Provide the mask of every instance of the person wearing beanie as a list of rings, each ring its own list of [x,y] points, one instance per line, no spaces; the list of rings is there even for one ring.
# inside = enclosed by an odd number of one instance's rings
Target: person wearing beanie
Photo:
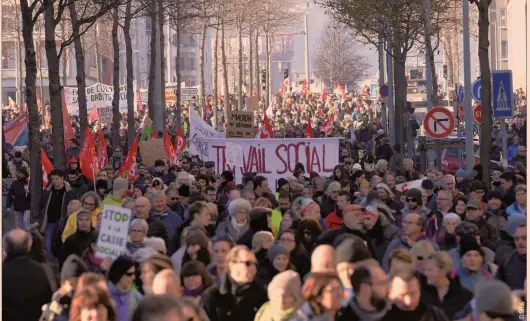
[[[267,289],[269,301],[263,304],[257,313],[254,321],[267,321],[276,320],[280,321],[287,320],[288,316],[293,312],[297,302],[300,300],[302,284],[298,273],[290,270],[279,273],[275,276],[269,284]]]
[[[461,266],[455,268],[452,273],[452,276],[458,276],[463,287],[474,293],[476,284],[481,281],[487,279],[491,279],[495,275],[497,267],[493,264],[488,264],[485,260],[485,256],[481,246],[473,236],[464,236],[460,242],[459,253],[461,260]]]
[[[154,177],[157,177],[162,178],[164,175],[164,170],[166,165],[164,161],[161,159],[155,160],[154,167],[155,170]]]
[[[9,211],[14,210],[16,222],[17,226],[25,230],[29,229],[30,223],[30,201],[29,184],[28,179],[29,175],[26,168],[23,166],[16,171],[16,180],[12,182],[6,200],[6,208]]]
[[[495,227],[500,233],[505,227],[507,222],[506,207],[503,201],[502,193],[496,190],[490,191],[487,196],[487,206],[484,215],[486,222],[490,224]]]
[[[517,311],[513,308],[518,306],[515,302],[512,292],[506,284],[498,280],[486,280],[478,286],[477,293],[475,297],[475,312],[480,316],[480,320],[489,321],[497,320],[498,321],[502,321],[515,320]],[[519,316],[524,316],[524,314],[519,314]],[[475,318],[476,321],[479,318]]]
[[[107,180],[99,179],[97,179],[95,183],[95,191],[101,199],[104,199],[108,193],[109,191],[108,184]]]
[[[373,200],[367,205],[366,209],[363,213],[363,226],[366,234],[371,241],[371,245],[374,250],[374,258],[381,262],[390,243],[395,237],[399,235],[399,228],[394,224],[395,220],[393,211],[385,204],[379,200]]]
[[[527,266],[527,231],[526,216],[524,221],[520,222],[515,228],[512,234],[514,242],[515,249],[509,250],[509,248],[502,249],[505,253],[503,259],[499,261],[499,270],[497,271],[496,278],[506,283],[513,290],[525,290],[525,282],[527,275],[526,264]],[[516,225],[512,220],[511,225]]]
[[[59,258],[59,267],[61,267],[67,258],[72,254],[74,254],[78,256],[82,256],[84,252],[88,250],[92,238],[92,234],[95,233],[94,227],[92,225],[92,212],[83,209],[77,212],[77,227],[76,231],[67,238],[64,243],[61,250],[61,254]]]
[[[112,264],[107,274],[107,283],[109,292],[115,304],[117,316],[117,321],[130,321],[133,313],[143,299],[143,296],[136,290],[132,290],[131,287],[135,279],[136,270],[134,261],[120,255]]]
[[[280,191],[284,190],[289,191],[289,184],[288,180],[282,177],[283,178],[279,178],[277,182],[277,191],[279,192],[275,193],[278,195]]]
[[[422,191],[416,188],[411,188],[406,191],[406,195],[405,199],[406,203],[402,211],[402,219],[406,218],[407,215],[411,213],[421,213],[426,216],[432,211],[422,203]]]
[[[285,271],[294,269],[290,263],[290,254],[289,250],[285,246],[278,242],[268,248],[267,254],[267,258],[258,268],[256,276],[256,281],[267,290],[268,285],[277,274]]]
[[[127,180],[123,178],[119,177],[115,179],[114,180],[112,186],[112,192],[108,195],[107,195],[103,201],[103,205],[110,205],[121,206],[123,202],[123,198],[124,198],[129,186],[129,184]]]

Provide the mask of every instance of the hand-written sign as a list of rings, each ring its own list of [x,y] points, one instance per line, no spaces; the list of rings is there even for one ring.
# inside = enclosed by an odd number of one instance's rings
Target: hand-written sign
[[[142,163],[148,166],[154,165],[156,160],[166,158],[164,143],[162,138],[157,139],[150,139],[146,141],[140,141],[140,148],[142,159]]]
[[[112,124],[113,115],[112,110],[112,106],[108,106],[104,107],[98,107],[98,111],[99,119],[100,123],[111,124]]]
[[[109,256],[115,259],[125,251],[129,227],[129,223],[132,217],[130,209],[111,205],[105,205],[102,212],[101,227],[99,233],[97,244],[96,257],[103,259]]]
[[[230,143],[227,142],[226,145],[225,151],[225,155],[226,163],[231,166],[242,167],[243,167],[243,155],[242,146],[238,144]]]
[[[114,94],[114,87],[104,84],[98,83],[92,86],[86,87],[87,112],[90,112],[94,105],[101,106],[111,106]],[[72,115],[79,115],[78,91],[76,87],[64,87],[64,98],[68,111]],[[127,112],[127,85],[121,85],[119,88],[119,103],[120,113]]]
[[[254,127],[254,116],[253,112],[232,111],[230,116],[228,125],[227,129],[229,137],[234,138],[253,138],[256,131]]]

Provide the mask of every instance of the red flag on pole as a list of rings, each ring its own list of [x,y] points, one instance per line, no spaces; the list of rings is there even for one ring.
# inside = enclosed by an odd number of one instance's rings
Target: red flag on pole
[[[96,161],[97,166],[96,167],[98,171],[99,171],[104,168],[108,163],[108,159],[107,152],[104,135],[103,136],[103,131],[100,129],[99,133],[98,142],[97,154]]]
[[[139,140],[139,135],[137,134],[134,141],[129,150],[125,160],[122,166],[119,171],[119,175],[124,178],[126,178],[130,182],[136,181],[136,157],[138,148]]]
[[[309,119],[305,134],[305,138],[313,138],[313,134],[311,122]]]
[[[48,176],[53,169],[54,168],[46,153],[42,147],[41,148],[41,158],[42,168],[43,182],[43,186],[46,187],[49,183],[49,181]]]
[[[181,126],[177,131],[176,137],[174,145],[174,150],[178,153],[179,153],[183,152],[186,147],[186,139],[184,135]]]
[[[322,102],[326,102],[327,100],[327,96],[325,88],[323,88],[322,91],[321,96],[321,100]]]
[[[305,78],[302,83],[302,86],[301,93],[305,96],[307,92],[308,87],[307,86],[307,81]]]
[[[263,139],[270,138],[274,138],[274,132],[273,132],[271,124],[265,112],[264,114],[263,123],[261,128],[260,131],[260,138]]]
[[[64,132],[64,141],[65,149],[69,149],[71,140],[75,138],[72,126],[64,97],[64,89],[62,92],[62,112],[63,116]]]
[[[330,133],[331,133],[333,126],[334,114],[331,114],[329,118],[321,125],[320,130],[320,131],[324,132],[326,136]]]
[[[164,130],[164,137],[163,135],[164,142],[164,146],[166,154],[166,155],[171,162],[171,163],[175,164],[179,164],[177,153],[174,148],[171,142],[171,140],[168,133],[167,134],[167,130]]]
[[[90,123],[92,123],[99,119],[99,115],[98,106],[96,105],[95,104],[88,115],[89,124]]]
[[[82,145],[81,146],[81,150],[79,154],[79,158],[82,174],[90,180],[94,181],[95,179],[94,174],[95,170],[95,166],[94,162],[95,158],[95,153],[94,149],[95,147],[94,136],[87,127],[85,129]]]

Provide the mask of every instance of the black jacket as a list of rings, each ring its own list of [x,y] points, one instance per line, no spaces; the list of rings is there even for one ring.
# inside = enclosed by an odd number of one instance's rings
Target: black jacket
[[[90,232],[86,232],[78,230],[68,237],[65,241],[63,245],[61,254],[59,258],[59,266],[61,267],[66,259],[72,254],[82,257],[88,248],[91,242],[94,238],[95,231],[92,227]]]
[[[479,232],[482,246],[488,247],[490,249],[495,252],[499,241],[499,233],[497,229],[492,225],[486,222],[486,221],[482,216],[478,221],[474,221],[464,220],[475,224],[479,228]]]
[[[148,231],[146,237],[158,237],[163,239],[167,247],[169,241],[168,237],[168,233],[166,228],[163,222],[157,219],[150,217],[148,217],[146,221],[147,221],[148,225]]]
[[[203,292],[201,299],[201,304],[210,320],[215,321],[254,320],[256,313],[264,303],[268,301],[267,294],[259,284],[255,281],[249,284],[239,287],[234,286],[233,281],[226,274],[222,275],[220,284],[215,285]]]
[[[395,225],[391,224],[384,226],[381,225],[381,220],[378,220],[374,226],[371,230],[367,231],[367,235],[371,240],[371,244],[375,252],[375,258],[380,262],[382,262],[388,246],[393,238],[397,235],[399,235],[399,229]]]
[[[21,179],[13,181],[9,190],[6,202],[6,208],[10,208],[14,204],[14,210],[20,212],[27,211],[25,210],[30,210],[30,194],[25,192],[24,186],[28,183],[26,179]]]
[[[242,245],[246,245],[250,250],[252,247],[252,239],[255,233],[262,231],[267,231],[272,232],[268,225],[267,214],[261,213],[258,215],[250,216],[249,224],[249,228],[244,234],[240,236],[236,243]]]
[[[385,321],[395,321],[399,320],[408,321],[448,321],[450,320],[446,315],[443,310],[437,307],[420,302],[420,303],[414,311],[403,311],[398,308],[394,305],[392,308],[385,316],[382,320]]]
[[[82,177],[79,177],[75,182],[71,183],[70,184],[71,187],[73,191],[76,195],[76,198],[79,199],[87,192],[89,191],[89,188],[85,181]]]
[[[48,212],[48,207],[52,194],[53,184],[49,184],[47,188],[42,192],[41,198],[39,204],[39,221],[40,225],[39,225],[41,233],[44,233],[46,228],[47,222]],[[67,214],[67,208],[70,201],[76,199],[76,193],[72,189],[69,183],[65,182],[65,191],[61,205],[61,213],[60,218],[66,218]]]
[[[526,263],[527,257],[520,254],[517,250],[513,250],[510,254],[508,254],[503,262],[499,266],[496,276],[496,278],[506,283],[513,290],[521,290],[525,288],[525,281],[527,276]]]
[[[440,300],[436,288],[423,282],[421,293],[421,301],[426,304],[435,306],[443,310],[450,320],[454,319],[455,314],[463,310],[467,303],[473,299],[473,293],[462,286],[457,275],[455,278],[451,279],[448,291],[443,300]]]
[[[10,257],[8,256],[3,263],[2,280],[3,293],[2,298],[2,319],[12,321],[30,321],[38,320],[42,312],[41,307],[50,301],[53,291],[50,280],[41,264],[32,260],[27,256]]]
[[[336,238],[343,234],[351,234],[360,238],[364,240],[367,244],[367,246],[372,254],[373,257],[375,257],[375,250],[373,249],[372,242],[369,236],[360,231],[350,229],[343,224],[342,226],[337,229],[333,230],[328,230],[324,232],[320,235],[316,241],[316,246],[320,245],[325,244],[333,246]]]

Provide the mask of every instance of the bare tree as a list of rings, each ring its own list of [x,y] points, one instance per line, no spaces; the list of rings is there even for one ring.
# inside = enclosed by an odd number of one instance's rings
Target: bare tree
[[[112,112],[113,117],[112,126],[112,146],[120,146],[120,136],[119,132],[120,126],[120,111],[119,107],[120,93],[119,73],[120,61],[120,49],[118,37],[119,23],[119,11],[118,7],[113,9],[112,15],[113,19],[112,35],[112,39],[114,51],[113,72],[113,89]],[[128,88],[128,90],[132,90],[132,88]]]

